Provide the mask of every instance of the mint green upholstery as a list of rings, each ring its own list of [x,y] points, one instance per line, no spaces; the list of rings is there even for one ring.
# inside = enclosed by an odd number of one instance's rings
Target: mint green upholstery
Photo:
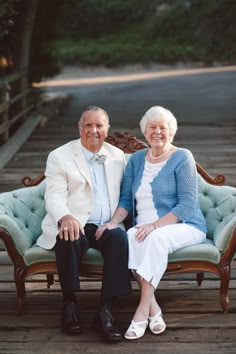
[[[41,182],[38,186],[19,189],[14,191],[0,194],[0,226],[8,231],[11,236],[18,251],[23,258],[26,265],[47,261],[55,261],[55,255],[54,251],[48,251],[36,246],[35,243],[41,232],[41,222],[46,213],[44,200],[45,182]],[[208,230],[207,240],[201,244],[184,248],[173,253],[169,257],[169,262],[188,260],[204,260],[209,261],[215,264],[219,263],[220,258],[228,243],[236,224],[236,188],[225,186],[216,186],[208,184],[199,174],[199,198],[201,209],[207,222]],[[99,252],[89,248],[84,258],[83,263],[88,264],[102,264],[102,258]],[[127,160],[129,156],[127,153]]]
[[[204,243],[180,249],[169,256],[169,262],[194,260],[209,261],[215,264],[219,263],[221,255],[226,248],[233,232],[236,226],[236,188],[225,186],[215,186],[208,183],[199,175],[199,198],[200,206],[206,221],[208,230],[207,238]]]
[[[28,265],[41,262],[51,262],[55,261],[55,252],[52,250],[45,250],[40,247],[39,247],[34,244],[33,246],[26,250],[23,256],[25,263]],[[89,249],[86,253],[83,260],[83,264],[92,264],[101,265],[103,264],[103,260],[101,255],[100,252],[94,249]]]
[[[41,226],[42,220],[46,214],[44,198],[45,186],[45,182],[43,182],[39,185],[34,187],[23,188],[10,192],[0,194],[0,226],[8,231],[13,239],[16,247],[19,253],[24,256],[25,252],[32,247],[41,233]]]
[[[199,198],[200,206],[206,221],[208,230],[208,238],[212,240],[214,244],[219,250],[220,252],[224,251],[228,243],[233,230],[236,224],[236,188],[231,187],[227,186],[217,186],[211,185],[204,181],[200,175],[199,178]]]
[[[183,248],[169,255],[169,262],[184,261],[209,261],[215,264],[218,264],[220,260],[221,255],[219,250],[214,246],[213,242],[209,239],[207,237],[206,241],[200,244]]]

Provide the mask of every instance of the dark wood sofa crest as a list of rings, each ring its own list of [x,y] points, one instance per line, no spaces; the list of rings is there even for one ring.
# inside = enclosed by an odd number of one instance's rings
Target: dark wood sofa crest
[[[228,312],[229,304],[228,291],[231,272],[231,263],[236,250],[236,188],[224,186],[225,180],[224,175],[217,175],[214,179],[197,162],[196,166],[199,176],[199,201],[209,229],[209,234],[205,243],[198,245],[184,248],[170,255],[166,274],[187,273],[196,273],[198,286],[202,284],[204,272],[209,272],[218,275],[220,279],[219,294],[221,305],[224,312]],[[0,194],[0,237],[3,241],[14,266],[14,274],[17,296],[17,314],[23,313],[26,300],[25,279],[29,276],[41,273],[46,273],[49,287],[53,282],[53,276],[57,271],[53,251],[39,250],[45,253],[45,258],[33,260],[34,252],[39,252],[35,242],[40,233],[41,222],[45,214],[44,201],[44,172],[38,177],[34,179],[28,176],[21,179],[24,187],[18,190]],[[131,153],[148,147],[145,143],[129,133],[116,133],[106,138],[108,142],[122,149],[126,154],[127,160]],[[100,277],[102,272],[102,262],[97,260],[97,255],[91,254],[82,266],[82,275],[89,277]],[[19,217],[22,207],[25,208],[25,213],[32,213],[31,218],[24,216],[24,220]],[[30,261],[26,262],[27,252],[32,252]],[[39,234],[31,236],[37,228]],[[35,229],[31,229],[31,220]]]

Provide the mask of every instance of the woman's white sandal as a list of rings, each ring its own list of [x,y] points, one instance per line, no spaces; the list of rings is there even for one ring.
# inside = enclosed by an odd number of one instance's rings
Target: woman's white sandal
[[[148,320],[137,322],[136,322],[132,320],[130,325],[128,329],[125,334],[125,338],[128,340],[133,340],[138,339],[144,336],[146,329],[148,325]],[[135,334],[133,335],[126,335],[130,332],[132,332]]]
[[[153,334],[160,334],[164,332],[166,328],[166,325],[162,317],[162,313],[160,310],[155,316],[151,317],[149,317],[149,328]],[[159,329],[157,330],[154,328],[158,327]]]

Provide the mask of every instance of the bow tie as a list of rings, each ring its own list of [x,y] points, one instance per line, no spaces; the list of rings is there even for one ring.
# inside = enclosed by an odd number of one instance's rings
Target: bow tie
[[[93,155],[90,159],[91,162],[94,162],[95,161],[99,163],[99,164],[103,164],[105,161],[107,157],[106,155],[101,155],[97,153]]]

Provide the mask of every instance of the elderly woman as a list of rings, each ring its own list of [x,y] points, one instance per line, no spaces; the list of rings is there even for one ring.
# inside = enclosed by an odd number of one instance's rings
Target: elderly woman
[[[198,186],[196,166],[194,158],[189,150],[177,147],[172,144],[173,139],[177,130],[177,120],[169,110],[159,106],[154,106],[147,111],[140,122],[141,130],[150,145],[149,149],[136,152],[131,157],[127,165],[123,181],[119,205],[110,222],[98,229],[98,237],[107,228],[114,228],[131,213],[134,226],[128,230],[129,250],[129,268],[135,271],[137,281],[141,289],[141,298],[131,323],[125,335],[125,339],[132,340],[142,338],[148,325],[153,334],[159,334],[165,331],[166,325],[163,319],[161,310],[155,298],[155,291],[167,267],[169,254],[181,248],[203,242],[206,236],[206,224],[200,209],[198,199]]]

